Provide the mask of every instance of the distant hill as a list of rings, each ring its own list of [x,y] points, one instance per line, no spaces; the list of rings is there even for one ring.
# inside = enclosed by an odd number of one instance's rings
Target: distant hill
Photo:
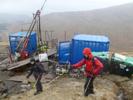
[[[132,51],[133,49],[133,14],[132,12],[133,8],[133,4],[128,4],[124,5],[113,7],[102,9],[90,11],[72,12],[54,13],[43,16],[42,17],[42,29],[50,31],[53,30],[55,35],[53,36],[60,38],[58,39],[63,40],[64,38],[64,31],[66,31],[68,40],[69,39],[72,38],[72,37],[75,31],[76,32],[90,34],[102,34],[106,35],[110,38],[111,46],[111,50],[124,51]]]
[[[5,23],[9,23],[7,24],[11,23],[18,22],[28,21],[28,16],[24,15],[19,15],[15,14],[17,15],[14,14],[2,13],[1,13],[0,14],[0,24]]]
[[[132,51],[133,49],[133,12],[132,14],[133,7],[133,3],[129,4],[118,6],[107,8],[96,10],[88,11],[72,12],[52,13],[47,15],[41,16],[42,30],[43,32],[41,33],[45,33],[46,29],[48,31],[53,31],[53,37],[57,38],[60,40],[64,40],[64,33],[66,32],[67,41],[68,40],[70,40],[73,36],[75,32],[87,34],[101,34],[106,35],[110,38],[111,46],[111,51]],[[21,23],[29,23],[31,20],[31,18],[22,16],[23,15],[13,15],[12,17],[9,15],[5,17],[0,16],[0,22],[1,22],[2,19],[5,18],[9,20],[10,24],[2,24],[0,23],[0,25],[3,29],[4,25],[7,25],[6,30],[8,31],[6,33],[21,31],[22,27]],[[28,26],[26,24],[25,26],[28,30]],[[6,22],[8,20],[3,20],[3,22]]]
[[[20,31],[21,28],[23,23],[25,23],[29,22],[30,18],[29,16],[23,15],[17,15],[4,13],[0,13],[0,39],[2,37],[3,40],[7,40],[8,38],[8,33],[10,33],[16,31]]]

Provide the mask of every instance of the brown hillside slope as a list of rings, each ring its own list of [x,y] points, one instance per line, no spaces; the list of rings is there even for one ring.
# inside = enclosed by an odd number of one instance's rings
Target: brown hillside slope
[[[50,31],[53,30],[54,32],[54,36],[60,38],[58,39],[63,40],[64,38],[64,31],[68,32],[67,33],[67,38],[70,39],[73,35],[74,32],[84,33],[91,34],[103,34],[108,35],[111,41],[111,50],[122,51],[132,51],[133,49],[133,40],[132,42],[133,34],[133,15],[132,11],[133,7],[133,4],[125,4],[127,5],[123,5],[109,8],[97,10],[80,12],[70,12],[58,13],[54,13],[43,16],[42,17],[42,30],[46,30]]]

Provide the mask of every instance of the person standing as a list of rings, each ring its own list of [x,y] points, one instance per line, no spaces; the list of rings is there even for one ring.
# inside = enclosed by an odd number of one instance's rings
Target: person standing
[[[90,48],[84,48],[83,53],[84,58],[82,60],[77,63],[72,65],[73,68],[79,68],[83,66],[81,65],[86,65],[85,70],[86,81],[84,87],[84,96],[88,96],[90,94],[94,94],[93,86],[93,82],[96,76],[101,72],[103,68],[103,64],[96,58],[92,55],[91,50]]]
[[[33,74],[34,77],[36,81],[35,84],[36,90],[37,91],[33,94],[36,95],[42,92],[43,90],[42,83],[41,85],[41,80],[42,76],[45,71],[43,66],[39,61],[35,61],[35,59],[31,59],[30,62],[31,65],[30,72],[26,77],[28,78]]]

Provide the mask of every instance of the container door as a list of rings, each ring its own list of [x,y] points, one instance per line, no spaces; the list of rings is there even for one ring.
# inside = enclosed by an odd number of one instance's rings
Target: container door
[[[60,64],[65,64],[69,62],[70,54],[70,42],[59,42],[58,49],[58,60]]]

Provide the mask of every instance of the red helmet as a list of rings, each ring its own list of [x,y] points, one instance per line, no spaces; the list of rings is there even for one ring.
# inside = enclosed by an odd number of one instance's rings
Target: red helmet
[[[91,52],[91,49],[89,48],[84,48],[83,53],[83,55],[86,55],[90,57],[91,59],[93,56]]]

